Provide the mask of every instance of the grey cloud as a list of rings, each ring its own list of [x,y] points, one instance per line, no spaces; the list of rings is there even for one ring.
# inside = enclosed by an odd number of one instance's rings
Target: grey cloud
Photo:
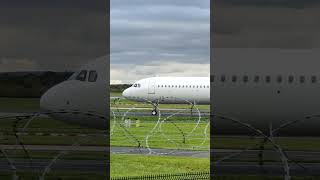
[[[210,1],[208,0],[196,0],[198,1],[192,0],[182,0],[184,1],[178,0],[111,0],[111,8],[113,7],[128,6],[132,7],[149,6],[174,6],[185,7],[189,6],[203,8],[207,9],[209,7]]]
[[[222,6],[223,11],[216,14],[213,26],[214,47],[219,48],[285,48],[304,49],[320,47],[320,37],[319,8],[307,8],[298,10],[289,8],[281,7],[270,8],[261,6],[261,7],[242,6],[240,7],[236,6],[231,8]]]
[[[210,65],[208,61],[206,64],[190,63],[190,64],[182,62],[168,62],[164,61],[160,62],[153,62],[139,65],[131,64],[121,65],[123,64],[111,64],[111,82],[122,83],[132,83],[138,80],[146,77],[163,76],[209,76],[210,70]]]
[[[62,0],[52,1],[43,1],[31,0],[26,3],[24,1],[20,3],[15,3],[18,1],[0,1],[0,58],[10,59],[11,63],[10,70],[14,70],[15,63],[18,71],[24,71],[23,67],[16,63],[21,61],[19,60],[27,59],[35,64],[34,70],[54,70],[58,71],[73,70],[77,68],[82,64],[95,58],[106,54],[106,43],[107,39],[106,30],[106,22],[107,16],[105,2],[100,0],[86,1],[81,0],[76,3],[72,0],[60,1]]]
[[[204,64],[209,62],[209,43],[210,37],[209,30],[210,26],[209,18],[210,20],[209,0],[191,1],[172,1],[160,0],[142,1],[138,0],[132,1],[117,1],[113,0],[111,4],[111,62],[114,64],[121,64],[125,67],[125,64],[133,63],[139,65],[147,63],[160,63],[164,61],[172,63],[176,62],[185,63],[195,63]]]

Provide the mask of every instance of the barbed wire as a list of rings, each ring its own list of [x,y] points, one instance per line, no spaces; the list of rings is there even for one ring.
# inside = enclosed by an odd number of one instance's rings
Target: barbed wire
[[[189,132],[185,132],[176,122],[180,122],[177,120],[171,119],[175,116],[185,112],[187,109],[178,110],[165,117],[162,116],[163,114],[158,107],[160,101],[157,99],[151,101],[147,99],[142,99],[144,100],[142,106],[147,108],[147,105],[153,105],[155,109],[156,109],[158,113],[154,120],[149,120],[145,122],[154,123],[154,125],[149,132],[144,135],[139,134],[134,136],[136,141],[144,136],[145,142],[145,147],[141,145],[138,148],[146,148],[148,150],[148,154],[157,154],[161,155],[166,154],[170,154],[177,150],[181,149],[181,148],[193,150],[196,148],[203,148],[204,144],[208,139],[208,131],[210,123],[209,119],[205,120],[206,125],[202,133],[196,132],[202,122],[201,119],[201,113],[199,109],[196,104],[189,101],[185,100],[186,104],[190,104],[190,105],[194,106],[198,114],[196,122],[194,120],[190,122],[195,122],[195,124]],[[154,142],[168,142],[174,145],[175,147],[171,152],[165,153],[155,152],[151,146],[150,142],[150,138],[154,136],[156,133],[160,133],[160,136],[164,138],[164,140],[157,139],[151,141]],[[122,113],[119,109],[118,103],[121,103],[120,100],[114,101],[114,105],[111,109],[113,117],[113,123],[124,124],[125,123],[125,119],[128,115],[128,113],[132,111],[138,109],[134,105],[128,108],[128,110]],[[172,134],[172,132],[168,133],[164,131],[163,125],[165,122],[172,124],[177,131],[180,135]],[[186,143],[187,139],[191,141],[196,139],[198,140],[202,140],[200,144],[191,148],[186,148]],[[112,124],[112,136],[116,136],[115,131],[115,124]],[[115,119],[116,113],[117,111],[117,115],[121,117],[121,121],[119,123],[116,117]],[[129,134],[130,130],[126,127],[122,126],[123,129],[127,129],[125,132]],[[147,130],[139,130],[141,131],[135,129],[134,133],[135,132],[144,132]],[[117,142],[124,142],[127,140],[121,140],[117,139]],[[198,137],[199,134],[202,137]],[[197,135],[197,138],[193,137]],[[128,135],[132,137],[132,135]],[[178,139],[179,135],[181,139],[179,137]]]
[[[79,110],[59,110],[55,111],[49,111],[33,112],[27,113],[20,115],[15,115],[1,116],[0,119],[14,119],[14,121],[12,125],[12,128],[13,134],[16,140],[16,145],[18,145],[21,147],[29,162],[29,165],[34,171],[38,176],[40,180],[44,180],[47,173],[48,174],[51,170],[51,168],[63,155],[68,154],[69,150],[65,150],[58,152],[58,154],[51,159],[48,164],[42,171],[42,173],[40,170],[36,170],[33,166],[33,159],[29,152],[26,148],[19,134],[19,133],[24,132],[30,124],[32,120],[42,115],[64,114],[67,114],[84,115],[97,118],[102,120],[106,120],[108,118],[107,117],[98,113],[92,111],[84,112],[83,112]],[[7,155],[3,149],[0,149],[1,152],[4,156],[11,168],[12,174],[13,174],[12,179],[16,180],[20,178],[17,174],[17,169],[15,165],[14,166],[14,161]],[[26,121],[22,129],[18,129],[18,124],[23,121]],[[70,146],[76,147],[80,145],[80,142],[75,142]],[[108,130],[104,131],[108,133]]]

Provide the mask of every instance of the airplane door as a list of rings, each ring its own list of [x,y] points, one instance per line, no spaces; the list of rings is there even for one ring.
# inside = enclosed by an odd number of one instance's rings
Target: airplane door
[[[151,79],[150,81],[149,79],[148,93],[149,94],[155,94],[155,81],[156,83],[155,79]]]

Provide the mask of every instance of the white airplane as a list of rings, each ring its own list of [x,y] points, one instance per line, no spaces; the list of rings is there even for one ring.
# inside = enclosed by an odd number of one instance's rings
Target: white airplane
[[[141,102],[147,102],[151,103],[154,107],[152,111],[152,115],[157,115],[157,108],[158,104],[210,104],[210,82],[209,77],[153,77],[140,80],[136,82],[130,87],[126,89],[123,93],[124,97],[130,100]]]
[[[108,70],[107,61],[106,57],[102,57],[83,66],[79,71],[75,73],[67,80],[51,88],[41,97],[40,104],[41,109],[48,113],[53,117],[60,120],[71,123],[75,123],[84,126],[102,129],[106,129],[107,127],[106,117],[108,117],[107,113],[108,103],[108,96],[106,91],[108,84],[106,79]]]

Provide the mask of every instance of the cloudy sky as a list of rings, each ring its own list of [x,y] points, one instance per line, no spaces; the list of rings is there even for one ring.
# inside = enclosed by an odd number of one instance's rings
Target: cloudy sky
[[[287,70],[296,72],[302,69],[301,66],[312,64],[316,65],[311,71],[316,72],[317,64],[319,64],[320,54],[320,1],[316,0],[217,0],[218,4],[213,4],[214,20],[212,24],[212,34],[213,34],[211,54],[213,55],[211,61],[211,72],[216,73],[226,68],[233,72],[242,71],[251,71],[258,72],[267,68],[272,69],[278,73],[282,73]]]
[[[22,0],[0,0],[0,72],[7,71],[32,71],[43,70],[64,71],[77,69],[80,65],[100,56],[106,55],[107,44],[106,23],[107,12],[106,1],[96,0],[30,0],[26,1]]]
[[[213,27],[215,48],[219,47],[232,48],[277,48],[306,49],[320,47],[320,16],[319,12],[320,8],[320,1],[312,0],[228,0],[223,0],[216,9]]]
[[[208,76],[210,72],[210,9],[209,0],[147,0],[111,0],[111,10],[110,14],[111,22],[111,83],[130,83],[142,78],[156,76]]]
[[[209,36],[210,16],[209,0],[111,0],[111,81],[116,82],[130,83],[141,78],[153,76],[207,76],[209,72]],[[107,23],[106,1],[95,0],[0,0],[0,72],[7,71],[49,70],[58,71],[75,70],[83,63],[107,54],[107,42],[110,36],[106,33]],[[305,51],[309,54],[313,54],[314,59],[320,59],[314,52],[320,52],[320,0],[217,0],[213,7],[214,16],[212,25],[213,35],[212,42],[216,52],[221,48],[227,48],[227,57],[235,59],[239,56],[235,53],[248,51],[232,51],[232,48],[259,48],[291,51]],[[214,58],[218,53],[212,53]],[[308,53],[311,49],[313,53]]]

